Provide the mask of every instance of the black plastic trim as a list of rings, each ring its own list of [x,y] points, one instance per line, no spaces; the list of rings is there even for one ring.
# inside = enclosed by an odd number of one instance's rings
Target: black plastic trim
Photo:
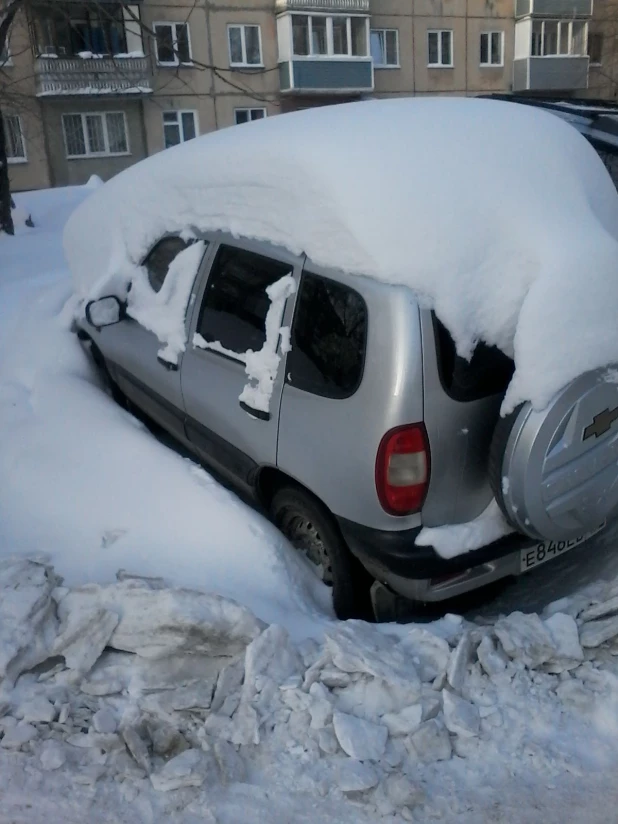
[[[269,421],[271,418],[270,412],[266,411],[257,409],[247,404],[243,401],[240,401],[239,404],[242,409],[251,416],[260,420]]]
[[[422,580],[464,571],[510,554],[533,544],[531,539],[517,533],[506,536],[480,549],[447,560],[440,557],[432,547],[418,546],[414,543],[422,527],[406,530],[394,531],[378,530],[338,517],[337,521],[346,542],[353,553],[364,565],[373,570],[381,569],[401,577],[413,580]]]

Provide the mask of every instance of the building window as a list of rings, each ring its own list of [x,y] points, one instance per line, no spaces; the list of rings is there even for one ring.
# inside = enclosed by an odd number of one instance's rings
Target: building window
[[[452,30],[437,30],[428,32],[428,67],[453,67],[453,47],[452,49],[453,34]]]
[[[230,64],[232,66],[243,66],[247,67],[262,66],[261,32],[259,25],[228,25],[228,37]]]
[[[305,15],[295,14],[291,16],[293,53],[296,56],[327,57],[366,57],[368,53],[368,17],[348,16]]]
[[[500,67],[504,65],[504,57],[503,53],[504,35],[503,31],[495,31],[491,32],[482,32],[480,36],[480,66],[485,67],[497,66]]]
[[[167,111],[163,113],[163,123],[164,141],[165,149],[196,137],[197,133],[197,113],[194,111]]]
[[[266,108],[237,108],[235,111],[235,123],[240,124],[256,120],[262,119],[266,117]]]
[[[601,65],[602,60],[603,42],[603,34],[599,33],[590,33],[588,36],[588,53],[591,65]]]
[[[21,119],[18,115],[3,115],[2,120],[4,130],[6,149],[6,155],[9,163],[23,163],[27,161],[24,138]]]
[[[87,3],[54,1],[36,5],[34,23],[39,54],[58,56],[72,56],[87,52],[98,55],[112,55],[127,53],[127,28],[125,24],[125,4],[120,2]],[[139,6],[128,6],[135,14],[139,16]]]
[[[534,20],[532,28],[531,55],[539,57],[572,56],[585,56],[586,52],[587,28],[587,23],[582,21],[554,20]]]
[[[155,42],[157,63],[162,66],[168,66],[191,65],[192,61],[188,23],[154,23],[153,28],[156,37]]]
[[[370,35],[371,54],[375,68],[394,68],[399,67],[398,34],[398,29],[372,29]]]
[[[67,159],[75,158],[125,155],[129,154],[129,148],[125,116],[123,112],[109,112],[107,113],[79,113],[62,115],[62,119]]]

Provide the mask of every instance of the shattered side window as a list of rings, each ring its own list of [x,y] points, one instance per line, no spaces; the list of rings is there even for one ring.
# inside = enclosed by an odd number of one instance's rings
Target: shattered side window
[[[434,330],[441,382],[448,395],[458,401],[467,402],[505,393],[514,372],[514,362],[496,346],[489,346],[482,342],[477,345],[469,361],[457,354],[455,344],[448,330],[434,315]]]
[[[197,326],[197,333],[208,343],[218,342],[222,348],[234,353],[245,353],[249,350],[256,352],[261,349],[266,339],[265,321],[271,302],[266,289],[292,271],[291,265],[242,249],[223,244],[218,251],[210,272]]]

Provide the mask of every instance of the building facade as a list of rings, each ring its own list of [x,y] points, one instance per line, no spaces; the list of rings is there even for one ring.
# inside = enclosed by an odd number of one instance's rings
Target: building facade
[[[12,183],[15,190],[84,183],[93,173],[105,179],[146,156],[206,132],[297,109],[357,99],[420,95],[474,95],[496,93],[550,94],[615,98],[613,13],[618,14],[618,0],[606,0],[598,14],[589,0],[192,0],[144,0],[131,4],[114,0],[30,0],[10,31],[9,48],[0,58],[0,107],[3,112]]]

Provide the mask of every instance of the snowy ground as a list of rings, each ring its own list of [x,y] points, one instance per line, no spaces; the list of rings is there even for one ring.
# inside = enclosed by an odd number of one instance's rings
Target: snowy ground
[[[0,243],[0,822],[211,822],[230,823],[427,821],[464,822],[607,822],[618,800],[614,777],[618,762],[618,563],[616,530],[514,585],[497,601],[465,620],[452,616],[424,626],[380,627],[333,621],[325,595],[272,527],[193,464],[165,446],[107,398],[68,328],[70,284],[61,253],[60,231],[70,211],[89,191],[78,188],[20,196],[37,226]],[[512,610],[539,612],[525,618]]]

